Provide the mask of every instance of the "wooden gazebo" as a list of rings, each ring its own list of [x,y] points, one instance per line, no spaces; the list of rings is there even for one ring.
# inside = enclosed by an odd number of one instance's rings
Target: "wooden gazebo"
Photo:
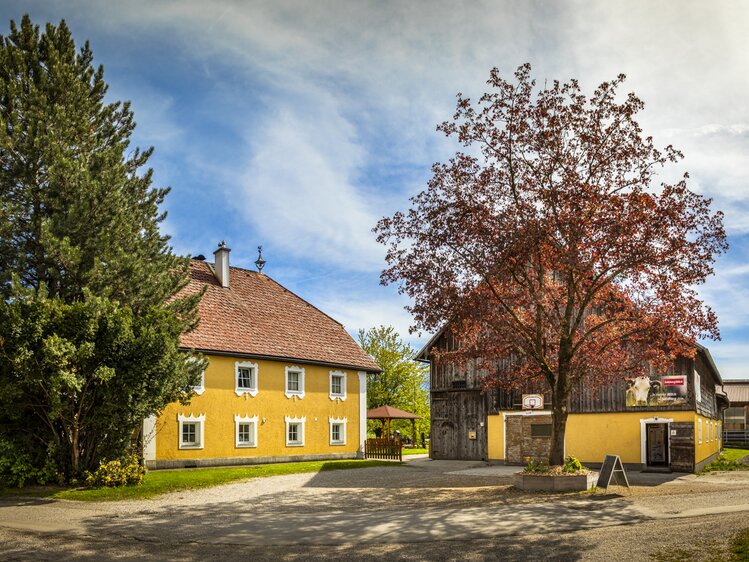
[[[399,409],[389,405],[385,405],[369,410],[367,413],[367,419],[378,419],[383,421],[383,426],[387,421],[387,435],[390,436],[390,419],[409,419],[412,421],[414,437],[415,435],[415,421],[422,418],[416,415]]]

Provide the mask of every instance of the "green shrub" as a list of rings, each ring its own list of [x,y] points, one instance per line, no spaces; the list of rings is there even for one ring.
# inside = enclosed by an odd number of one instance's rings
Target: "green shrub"
[[[576,473],[584,469],[584,468],[580,460],[573,456],[570,455],[566,457],[565,462],[561,470],[566,473]]]
[[[0,479],[4,485],[20,488],[28,484],[44,484],[61,481],[54,460],[53,450],[48,450],[47,458],[35,463],[30,454],[15,444],[5,439],[0,439]]]
[[[114,487],[141,484],[145,473],[145,468],[140,464],[138,456],[132,453],[119,459],[108,461],[102,460],[98,469],[92,473],[88,471],[85,472],[86,479],[85,482],[88,487]]]

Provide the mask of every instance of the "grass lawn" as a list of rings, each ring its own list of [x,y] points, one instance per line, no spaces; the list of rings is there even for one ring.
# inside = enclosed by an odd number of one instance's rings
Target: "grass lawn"
[[[402,451],[403,455],[405,455],[428,454],[429,452],[428,448],[404,448]]]
[[[745,449],[724,449],[715,461],[703,468],[703,470],[699,473],[706,473],[716,471],[749,470],[749,466],[740,461],[749,454],[749,450]]]
[[[749,455],[749,449],[739,449],[725,448],[721,454],[728,460],[740,460],[745,457]]]
[[[112,488],[77,489],[63,489],[51,487],[14,490],[8,489],[2,492],[12,495],[32,495],[80,501],[110,501],[148,498],[169,492],[214,486],[252,478],[302,473],[310,473],[334,470],[364,468],[379,466],[400,466],[400,463],[374,460],[343,460],[339,461],[316,461],[230,467],[219,467],[148,471],[141,485]]]

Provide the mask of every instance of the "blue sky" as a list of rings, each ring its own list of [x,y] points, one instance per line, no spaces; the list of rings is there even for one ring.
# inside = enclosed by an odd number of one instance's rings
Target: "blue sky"
[[[252,268],[257,246],[263,244],[268,274],[341,321],[351,332],[379,324],[392,324],[416,346],[428,337],[406,334],[411,320],[394,288],[378,285],[384,255],[370,231],[377,219],[407,206],[407,199],[425,186],[433,162],[446,159],[457,147],[435,132],[435,125],[452,115],[456,93],[481,94],[491,66],[509,75],[520,64],[530,61],[539,80],[578,78],[587,89],[624,71],[628,76],[627,86],[647,102],[640,124],[662,145],[671,143],[685,151],[686,160],[664,173],[664,179],[690,171],[693,189],[712,197],[725,214],[731,248],[701,293],[719,315],[723,341],[708,344],[725,378],[749,377],[749,199],[749,6],[742,2],[540,2],[295,2],[163,1],[71,2],[5,0],[0,8],[3,34],[9,20],[29,12],[36,23],[66,19],[78,43],[90,39],[97,63],[103,64],[111,98],[131,100],[138,125],[134,143],[157,148],[151,161],[157,184],[174,188],[165,205],[169,215],[165,224],[177,252],[209,255],[221,239],[228,240],[233,264]]]

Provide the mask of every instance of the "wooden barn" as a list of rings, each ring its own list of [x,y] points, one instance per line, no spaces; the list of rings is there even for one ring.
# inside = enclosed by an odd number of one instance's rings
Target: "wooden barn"
[[[579,384],[571,391],[565,443],[566,454],[575,456],[591,467],[600,464],[606,454],[617,454],[629,468],[648,468],[689,472],[699,469],[716,457],[721,447],[722,411],[729,405],[725,395],[720,392],[721,377],[706,347],[698,346],[695,359],[680,358],[667,373],[628,380],[621,379],[596,390]],[[430,361],[434,348],[454,350],[455,342],[450,332],[442,329],[417,355],[417,360],[430,363],[431,405],[430,456],[435,459],[484,460],[521,465],[531,460],[547,460],[550,448],[551,426],[551,396],[546,385],[515,391],[484,388],[485,373],[470,364],[464,368]]]

